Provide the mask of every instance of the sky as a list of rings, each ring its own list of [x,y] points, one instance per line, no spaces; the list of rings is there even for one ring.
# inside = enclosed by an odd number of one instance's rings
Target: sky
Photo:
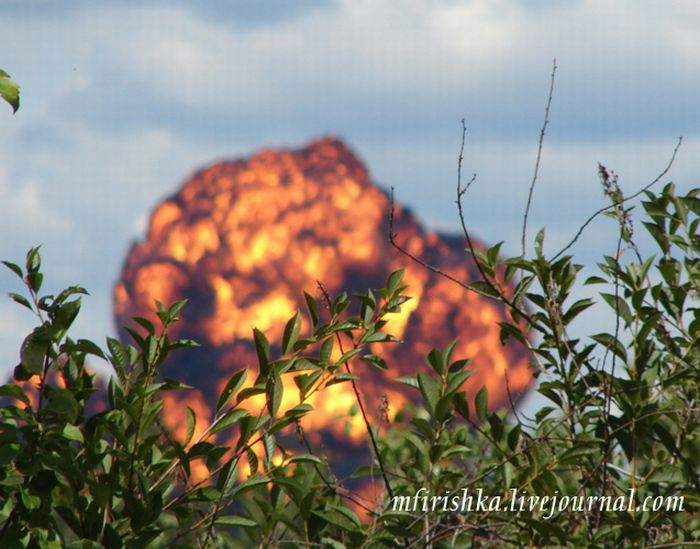
[[[48,290],[81,283],[90,291],[73,334],[103,343],[105,334],[114,334],[110,295],[131,242],[143,236],[150,211],[197,169],[221,159],[245,156],[265,147],[299,147],[321,135],[341,136],[364,160],[375,182],[396,188],[396,197],[431,228],[456,231],[458,223],[454,200],[462,117],[468,127],[464,161],[465,174],[478,173],[465,202],[467,224],[474,235],[490,245],[504,239],[506,252],[518,254],[523,211],[532,176],[554,57],[558,65],[550,116],[530,217],[528,247],[539,227],[547,226],[545,251],[559,250],[592,211],[606,204],[597,177],[598,161],[619,173],[622,189],[629,195],[652,180],[665,168],[680,134],[684,141],[674,164],[661,183],[673,180],[682,191],[698,185],[700,146],[700,5],[697,1],[599,0],[404,0],[248,1],[82,0],[3,0],[0,4],[1,67],[21,85],[21,108],[16,115],[0,104],[0,258],[21,263],[30,246],[41,244]],[[35,319],[7,298],[0,300],[0,372],[17,364],[19,346]],[[591,225],[572,252],[587,265],[616,246],[614,222],[602,219]],[[0,272],[0,293],[20,291],[18,280],[10,271]],[[584,326],[596,324],[596,312]]]

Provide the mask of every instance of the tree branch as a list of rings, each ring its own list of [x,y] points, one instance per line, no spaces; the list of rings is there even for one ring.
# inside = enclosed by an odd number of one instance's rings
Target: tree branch
[[[535,166],[532,180],[530,185],[526,207],[523,218],[523,224],[521,238],[521,254],[525,256],[525,245],[527,222],[533,194],[534,189],[538,176],[539,169],[545,134],[549,121],[549,115],[553,94],[554,85],[557,66],[556,59],[553,59],[548,98],[545,110],[544,122],[541,128]]]

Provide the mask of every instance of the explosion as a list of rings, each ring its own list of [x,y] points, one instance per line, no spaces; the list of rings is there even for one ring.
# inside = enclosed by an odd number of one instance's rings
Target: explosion
[[[164,366],[164,374],[195,386],[195,391],[175,391],[166,401],[165,417],[177,432],[187,404],[200,416],[209,417],[219,392],[235,369],[256,364],[252,328],[259,328],[272,343],[281,339],[285,323],[298,309],[304,311],[303,291],[318,296],[318,280],[331,295],[358,292],[382,286],[389,273],[404,266],[408,295],[413,296],[386,329],[403,341],[377,350],[390,366],[386,372],[358,361],[353,366],[367,410],[373,413],[376,422],[389,405],[390,419],[406,402],[415,401],[418,393],[394,380],[424,368],[424,358],[433,347],[442,348],[458,337],[455,357],[471,357],[474,374],[463,386],[470,400],[483,384],[488,387],[490,408],[509,406],[505,373],[514,400],[532,383],[527,351],[518,346],[500,343],[498,321],[507,319],[501,305],[457,286],[445,278],[410,261],[387,241],[389,205],[388,194],[372,183],[365,167],[345,144],[334,138],[323,138],[299,150],[265,150],[245,160],[221,162],[195,173],[177,193],[163,201],[151,216],[146,238],[131,248],[114,292],[116,324],[123,327],[134,315],[154,319],[154,299],[167,305],[185,298],[189,300],[171,336],[198,340],[202,348],[174,354]],[[409,211],[396,206],[394,221],[397,245],[466,283],[479,277],[474,262],[465,251],[464,238],[426,231]],[[313,396],[314,411],[302,421],[305,431],[335,445],[364,446],[365,434],[362,419],[349,413],[356,399],[348,383],[339,383]],[[290,378],[284,393],[290,407],[297,390]]]

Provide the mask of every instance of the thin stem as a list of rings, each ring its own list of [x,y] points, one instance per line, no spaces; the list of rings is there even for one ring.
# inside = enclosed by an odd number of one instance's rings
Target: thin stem
[[[626,202],[635,198],[648,190],[660,180],[664,176],[668,173],[674,162],[678,151],[681,145],[683,137],[680,136],[667,165],[655,179],[630,196],[626,197],[617,204],[618,206]],[[582,234],[586,227],[599,215],[613,208],[615,208],[616,204],[611,204],[601,208],[592,214],[581,226],[572,240],[549,261],[554,262],[574,244]]]
[[[390,497],[393,499],[394,495],[378,447],[372,428],[370,423],[358,388],[354,378],[351,377],[350,381],[363,419],[384,481],[387,490]],[[330,309],[332,305],[330,296],[321,282],[317,280],[317,284],[325,299]],[[345,354],[339,332],[335,334],[341,352],[341,356]],[[344,363],[347,372],[352,375],[348,360]]]
[[[553,96],[555,77],[557,67],[555,58],[552,63],[552,71],[550,81],[549,93],[545,110],[544,121],[540,131],[539,142],[533,176],[529,189],[528,197],[523,218],[523,223],[521,237],[521,254],[525,256],[525,245],[527,224],[534,188],[538,178],[539,169],[545,134],[549,121],[549,114]]]

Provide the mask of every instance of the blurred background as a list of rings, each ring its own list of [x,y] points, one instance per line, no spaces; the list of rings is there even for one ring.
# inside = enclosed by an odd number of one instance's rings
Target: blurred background
[[[111,293],[130,245],[144,234],[150,211],[196,170],[221,159],[245,156],[265,147],[298,147],[327,133],[342,137],[365,162],[375,182],[396,188],[396,198],[432,229],[456,230],[455,185],[463,116],[468,128],[463,171],[478,174],[466,200],[466,221],[473,234],[488,245],[505,239],[504,252],[519,254],[522,216],[533,171],[554,57],[558,65],[553,102],[529,224],[528,249],[538,228],[547,226],[545,250],[553,253],[569,241],[583,221],[606,202],[598,182],[597,161],[618,172],[623,191],[629,195],[655,178],[667,165],[679,135],[685,136],[675,164],[659,185],[672,180],[684,191],[696,186],[700,153],[700,72],[700,4],[693,2],[538,0],[448,0],[391,2],[387,0],[272,1],[59,1],[5,0],[0,4],[0,35],[4,39],[0,64],[21,86],[22,107],[15,117],[4,103],[0,112],[0,258],[21,263],[28,248],[41,243],[49,291],[80,283],[90,291],[73,334],[103,343],[105,334],[114,334]],[[0,301],[0,371],[7,372],[18,363],[18,347],[35,322],[30,313],[5,298]],[[615,252],[615,222],[600,217],[572,250],[589,271],[600,254]],[[581,318],[580,330],[611,321],[600,308]],[[18,279],[8,270],[0,274],[0,292],[19,291]]]

